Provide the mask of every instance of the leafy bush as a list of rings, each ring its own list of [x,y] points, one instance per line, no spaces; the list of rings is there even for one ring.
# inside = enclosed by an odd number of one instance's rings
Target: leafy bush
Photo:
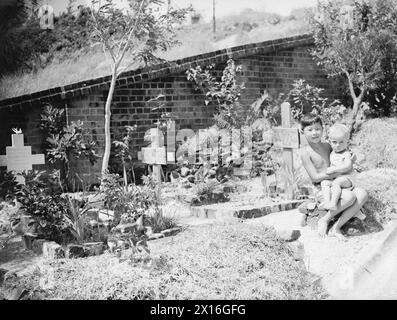
[[[122,180],[118,174],[105,174],[102,179],[101,183],[105,204],[108,209],[114,210],[116,221],[129,222],[135,222],[138,218],[146,213],[151,207],[157,208],[159,205],[158,195],[157,195],[153,185],[154,183],[151,179],[147,178],[146,179],[143,186],[129,185],[126,189],[122,185]]]
[[[72,198],[67,194],[62,194],[59,177],[59,171],[48,173],[44,171],[32,171],[24,173],[25,183],[16,194],[18,200],[21,204],[22,213],[31,217],[29,224],[31,232],[36,233],[38,237],[62,243],[66,243],[71,241],[82,242],[86,239],[86,230],[89,229],[85,220],[85,214],[91,206],[86,199],[79,200]],[[15,217],[17,220],[21,217]]]
[[[72,174],[70,164],[73,159],[88,159],[92,165],[96,162],[98,157],[95,151],[95,142],[85,139],[83,135],[83,124],[81,121],[73,122],[69,125],[66,124],[65,113],[64,109],[55,108],[50,105],[46,105],[41,116],[41,123],[40,128],[47,134],[47,158],[50,163],[60,163],[62,168],[61,177],[62,184],[66,189],[70,189],[72,185],[74,185],[73,181],[76,173]]]
[[[196,90],[201,90],[205,95],[205,104],[207,105],[211,103],[216,106],[218,112],[215,116],[215,121],[219,128],[241,127],[244,120],[240,113],[244,110],[238,101],[245,84],[237,84],[236,76],[241,70],[241,66],[235,66],[234,60],[229,59],[219,82],[213,74],[210,74],[215,65],[210,65],[203,69],[199,66],[190,69],[186,72],[188,80],[196,83]]]
[[[132,165],[132,155],[130,149],[130,143],[132,139],[132,134],[137,130],[137,125],[133,126],[125,126],[125,133],[120,140],[114,140],[113,143],[115,147],[115,157],[119,159],[121,162],[123,170],[123,176],[124,186],[127,187],[128,183],[127,174],[127,170],[131,169],[132,174],[135,184],[135,176],[134,171]]]
[[[62,235],[66,230],[66,226],[64,222],[64,216],[68,214],[69,207],[66,199],[58,195],[47,195],[42,188],[36,184],[28,184],[22,186],[22,187],[17,196],[18,201],[21,203],[21,209],[23,209],[27,215],[31,217],[30,225],[31,225],[35,233],[46,239],[58,242],[62,242]]]
[[[9,172],[4,168],[0,168],[0,200],[6,200],[15,195],[17,191],[18,191],[20,186],[16,180],[16,178],[14,174],[10,172]]]

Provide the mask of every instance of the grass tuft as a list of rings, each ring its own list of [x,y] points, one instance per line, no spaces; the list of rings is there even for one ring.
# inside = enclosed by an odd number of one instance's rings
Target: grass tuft
[[[91,258],[47,262],[48,267],[42,268],[40,279],[49,277],[49,271],[53,276],[53,287],[47,298],[64,299],[320,299],[328,297],[326,293],[313,279],[292,257],[284,242],[278,240],[274,231],[264,226],[258,226],[236,223],[229,225],[216,225],[189,230],[173,237],[150,243],[151,254],[156,257],[154,266],[150,269],[144,269],[130,264],[126,261],[120,263],[118,259],[107,254]]]

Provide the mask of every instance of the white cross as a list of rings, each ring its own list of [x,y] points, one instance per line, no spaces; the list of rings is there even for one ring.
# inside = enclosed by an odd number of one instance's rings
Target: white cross
[[[8,171],[14,171],[20,173],[26,170],[32,170],[32,165],[41,164],[45,164],[44,154],[31,154],[31,146],[24,146],[24,138],[23,134],[12,134],[12,146],[6,147],[6,155],[0,156],[0,166],[6,166]],[[17,175],[17,181],[24,184],[24,179],[21,175]]]

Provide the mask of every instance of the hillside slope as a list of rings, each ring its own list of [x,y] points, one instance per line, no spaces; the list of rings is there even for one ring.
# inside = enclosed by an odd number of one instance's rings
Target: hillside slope
[[[216,34],[212,31],[212,23],[199,23],[182,26],[178,28],[176,35],[180,45],[167,52],[159,52],[158,56],[167,60],[173,60],[235,46],[296,35],[309,32],[309,27],[306,15],[292,15],[284,18],[274,14],[256,12],[251,10],[247,10],[238,15],[228,16],[218,20]],[[0,81],[0,100],[27,94],[54,87],[61,86],[108,75],[110,74],[109,59],[105,54],[97,49],[92,48],[87,52],[77,52],[65,59],[55,59],[43,69],[39,69],[36,73],[28,72],[5,76]],[[126,56],[125,62],[131,70],[140,66]]]

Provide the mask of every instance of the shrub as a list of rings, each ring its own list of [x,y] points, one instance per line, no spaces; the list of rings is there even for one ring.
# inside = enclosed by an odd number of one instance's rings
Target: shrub
[[[141,216],[145,214],[148,210],[153,208],[157,209],[159,205],[158,195],[155,189],[155,183],[151,178],[147,177],[144,180],[144,186],[129,185],[126,189],[122,185],[122,178],[117,174],[110,174],[108,173],[103,176],[101,184],[104,197],[105,204],[108,209],[114,210],[116,223],[120,221],[124,222],[134,222]]]
[[[38,184],[30,184],[28,183],[22,187],[17,196],[18,201],[21,203],[21,207],[31,218],[29,225],[33,226],[33,231],[41,237],[45,239],[58,242],[62,242],[62,235],[66,228],[64,221],[64,216],[68,214],[69,206],[65,199],[59,195],[47,195],[44,191]]]
[[[83,125],[82,121],[72,122],[69,126],[66,122],[64,109],[55,108],[50,105],[46,105],[41,116],[41,121],[40,128],[44,131],[47,136],[47,158],[50,163],[60,163],[62,169],[60,178],[63,187],[70,190],[75,184],[75,176],[79,176],[76,173],[72,174],[70,164],[73,159],[88,159],[92,166],[96,162],[98,157],[95,151],[95,142],[85,139],[83,135]]]
[[[16,178],[14,174],[10,172],[9,172],[4,168],[0,168],[0,200],[6,200],[12,197],[18,191],[20,186],[16,180]]]

